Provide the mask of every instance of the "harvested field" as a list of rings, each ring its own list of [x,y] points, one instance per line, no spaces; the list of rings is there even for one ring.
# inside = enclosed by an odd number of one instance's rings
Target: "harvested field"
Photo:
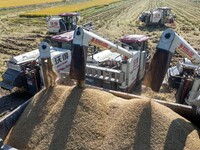
[[[188,121],[169,109],[149,99],[135,99],[127,100],[116,97],[109,93],[90,88],[80,89],[75,87],[59,86],[53,87],[55,88],[44,89],[36,95],[34,97],[6,139],[6,143],[11,145],[19,149],[103,149],[185,149],[199,150],[200,148],[199,130]]]

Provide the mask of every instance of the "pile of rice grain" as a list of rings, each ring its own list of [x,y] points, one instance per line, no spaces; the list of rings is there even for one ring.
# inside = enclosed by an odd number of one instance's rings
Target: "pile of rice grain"
[[[200,141],[197,129],[189,122],[171,110],[155,102],[148,100],[137,99],[127,100],[119,98],[109,93],[92,88],[80,89],[75,87],[61,86],[57,86],[46,90],[45,89],[38,93],[27,107],[22,115],[7,137],[6,142],[8,144],[19,149],[36,149],[41,150],[52,149],[57,149],[61,150],[66,149],[106,149],[104,150],[123,149],[185,149],[200,150]]]

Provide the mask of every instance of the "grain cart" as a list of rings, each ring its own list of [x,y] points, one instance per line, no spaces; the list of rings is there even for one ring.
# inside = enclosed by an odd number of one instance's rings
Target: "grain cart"
[[[174,16],[171,12],[171,8],[167,7],[162,7],[148,11],[143,12],[140,16],[139,19],[140,21],[145,23],[147,25],[145,26],[154,25],[163,25],[167,23],[174,23],[175,15]]]
[[[162,35],[158,44],[157,45],[157,50],[154,56],[150,65],[150,67],[144,82],[146,85],[151,87],[154,91],[158,92],[162,84],[164,78],[167,72],[168,83],[169,81],[169,86],[174,88],[177,89],[176,98],[177,103],[186,104],[196,107],[200,108],[200,70],[199,72],[200,57],[199,53],[186,41],[180,36],[172,30],[171,29],[167,29]],[[169,66],[172,56],[175,51],[175,50],[183,56],[186,57],[175,66],[169,68]]]
[[[54,66],[54,69],[57,73],[60,78],[64,72],[69,72],[70,65],[72,56],[71,51],[74,46],[73,41],[75,37],[75,42],[77,41],[76,34],[78,29],[87,33],[82,40],[86,40],[90,39],[89,45],[94,44],[97,46],[103,47],[102,51],[98,51],[92,47],[90,51],[88,49],[86,76],[87,76],[86,81],[89,84],[110,89],[119,90],[130,91],[133,86],[137,81],[142,80],[145,73],[146,66],[147,60],[147,52],[148,54],[147,45],[148,37],[143,35],[133,35],[125,36],[121,38],[123,48],[98,36],[91,32],[87,31],[82,28],[77,28],[75,32],[74,31],[68,32],[58,35],[53,36],[51,39],[51,43],[50,50],[52,62]],[[2,75],[3,80],[0,84],[1,87],[10,90],[15,87],[22,87],[31,93],[35,93],[40,90],[43,85],[43,79],[40,68],[39,53],[39,49],[14,57],[7,62],[7,68],[6,72]],[[116,52],[112,52],[113,49]],[[105,45],[105,41],[107,42]]]

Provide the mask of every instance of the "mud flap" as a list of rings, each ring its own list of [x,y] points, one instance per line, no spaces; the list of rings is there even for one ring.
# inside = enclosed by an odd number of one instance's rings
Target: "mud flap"
[[[144,80],[143,84],[146,86],[150,87],[153,91],[158,92],[161,86],[165,76],[170,63],[172,57],[172,53],[168,52],[170,51],[161,50],[157,50],[153,57],[153,58],[150,64],[145,77]]]

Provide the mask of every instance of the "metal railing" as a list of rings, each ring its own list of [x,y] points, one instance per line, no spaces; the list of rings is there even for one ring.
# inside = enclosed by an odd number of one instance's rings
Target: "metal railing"
[[[86,76],[94,77],[95,78],[102,79],[108,81],[114,82],[121,83],[125,81],[125,73],[123,71],[119,70],[112,69],[108,68],[101,67],[90,65],[86,65]]]

